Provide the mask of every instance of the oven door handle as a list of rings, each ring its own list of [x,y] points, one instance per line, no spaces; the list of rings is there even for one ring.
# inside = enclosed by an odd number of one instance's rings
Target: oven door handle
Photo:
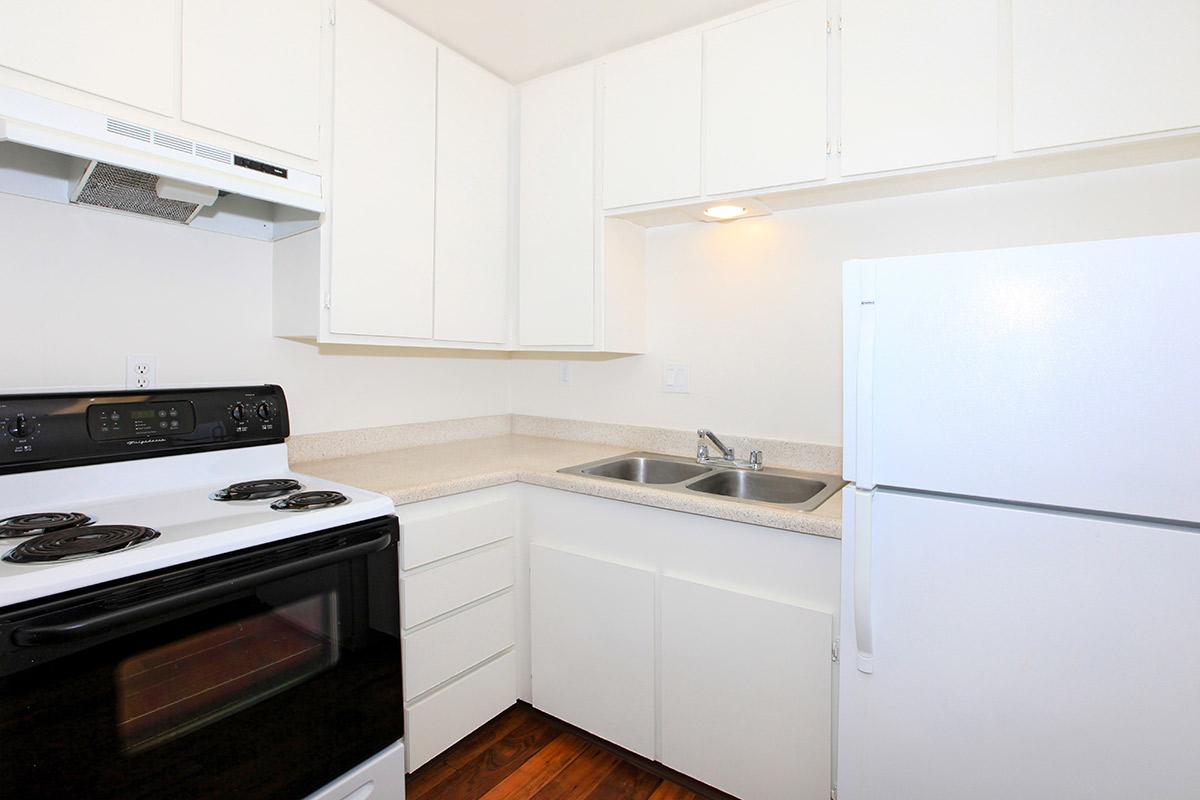
[[[262,584],[383,550],[391,543],[392,533],[387,532],[371,540],[273,567],[113,611],[55,624],[17,628],[12,635],[13,644],[23,647],[30,647],[75,642],[99,635],[121,626],[150,619],[160,614],[226,595]]]

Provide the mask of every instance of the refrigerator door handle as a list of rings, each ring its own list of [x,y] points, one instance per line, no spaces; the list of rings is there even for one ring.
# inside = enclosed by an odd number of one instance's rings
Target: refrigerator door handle
[[[872,674],[874,650],[871,603],[871,552],[872,548],[871,523],[871,496],[869,492],[855,491],[855,506],[853,568],[853,607],[856,647],[856,667],[863,674]]]

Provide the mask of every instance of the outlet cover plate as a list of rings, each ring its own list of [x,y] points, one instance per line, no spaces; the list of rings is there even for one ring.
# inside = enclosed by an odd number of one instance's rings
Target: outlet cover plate
[[[156,358],[152,355],[128,355],[126,362],[126,389],[148,389],[153,388],[157,385],[156,374]]]
[[[690,393],[690,367],[687,365],[670,363],[663,366],[663,391],[669,393]]]

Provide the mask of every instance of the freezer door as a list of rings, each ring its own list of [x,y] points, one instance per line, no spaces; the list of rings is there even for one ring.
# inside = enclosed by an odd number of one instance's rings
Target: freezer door
[[[889,486],[1175,520],[1200,521],[1197,461],[1200,447],[1200,233],[945,255],[851,262],[846,265],[845,436],[847,476],[861,487]]]
[[[846,490],[845,496],[837,786],[840,800],[1131,800],[1195,800],[1200,784],[1200,673],[1200,532],[1184,528],[883,491]],[[864,642],[871,658],[859,660]]]

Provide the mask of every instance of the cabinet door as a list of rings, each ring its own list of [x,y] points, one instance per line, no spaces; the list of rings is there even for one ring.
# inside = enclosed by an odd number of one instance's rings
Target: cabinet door
[[[701,40],[698,32],[674,36],[614,54],[603,63],[603,164],[604,208],[612,208],[693,197],[700,193],[701,79]]]
[[[324,10],[322,0],[182,0],[182,120],[311,159],[318,157],[319,94],[322,17]]]
[[[655,756],[654,614],[654,572],[540,546],[530,546],[530,582],[532,686],[535,707],[648,758]]]
[[[432,337],[434,245],[434,186],[436,78],[436,48],[432,42],[368,0],[340,0],[335,46],[333,182],[331,203],[332,247],[330,328],[333,333],[422,338]]]
[[[1133,0],[1013,0],[1014,146],[1018,151],[1200,125],[1200,4],[1193,0],[1160,0],[1150,3]]]
[[[447,340],[502,343],[507,337],[509,233],[509,133],[512,90],[509,84],[447,49],[438,49],[436,218],[434,338]]]
[[[545,76],[521,87],[519,324],[519,342],[524,345],[591,345],[594,339],[595,287],[595,201],[594,160],[595,88],[593,67],[585,66]]]
[[[0,65],[157,113],[172,114],[175,88],[173,65],[178,57],[176,26],[177,4],[168,0],[115,0],[109,3],[92,0],[0,0]]]
[[[841,152],[842,174],[852,175],[995,156],[997,148],[997,82],[998,0],[915,0],[901,4],[890,0],[843,0],[842,7],[842,119]]]
[[[829,797],[831,782],[832,679],[832,615],[805,608],[665,576],[661,579],[661,699],[662,763],[737,796],[767,800],[823,800]]]
[[[704,184],[705,194],[719,194],[821,179],[826,176],[827,126],[826,10],[824,0],[802,0],[706,31],[703,36]]]

